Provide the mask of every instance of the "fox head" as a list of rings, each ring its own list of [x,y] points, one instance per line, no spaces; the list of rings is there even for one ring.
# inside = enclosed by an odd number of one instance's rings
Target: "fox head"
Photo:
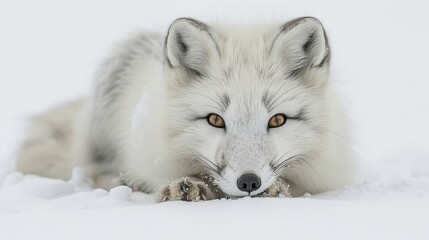
[[[263,28],[230,28],[210,26],[193,19],[183,18],[175,20],[169,29],[165,44],[165,72],[169,93],[168,108],[169,144],[177,161],[183,161],[182,167],[187,175],[207,173],[216,185],[227,195],[239,197],[259,194],[269,187],[279,176],[288,179],[288,167],[299,173],[300,169],[311,168],[311,164],[307,164],[314,152],[323,151],[323,136],[322,131],[325,117],[324,104],[324,92],[329,70],[330,52],[324,28],[317,19],[310,17],[302,17],[273,27]],[[292,185],[296,180],[291,178]]]

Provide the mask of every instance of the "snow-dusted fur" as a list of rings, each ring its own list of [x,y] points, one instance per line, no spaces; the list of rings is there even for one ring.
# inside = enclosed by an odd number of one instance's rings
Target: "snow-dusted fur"
[[[126,184],[134,189],[149,192],[159,191],[159,200],[189,200],[210,199],[225,196],[237,197],[249,195],[237,187],[237,179],[245,173],[254,173],[260,178],[261,187],[249,194],[257,196],[301,195],[306,192],[317,193],[334,189],[352,183],[354,178],[354,166],[349,144],[346,118],[338,99],[329,82],[330,51],[325,30],[316,18],[306,17],[293,20],[284,24],[243,26],[207,25],[196,20],[184,18],[174,21],[165,37],[152,33],[142,33],[127,41],[114,51],[101,68],[95,83],[93,95],[83,103],[47,114],[45,118],[61,118],[51,125],[52,129],[65,129],[64,142],[60,145],[51,130],[32,134],[32,146],[23,145],[17,170],[51,176],[67,178],[73,163],[87,167],[96,185],[105,188],[120,184]],[[268,122],[278,112],[288,117],[284,126],[269,129]],[[225,128],[217,128],[208,124],[207,117],[211,112],[223,117]],[[58,116],[69,111],[76,112],[71,116]],[[49,129],[51,121],[47,120],[44,127]]]

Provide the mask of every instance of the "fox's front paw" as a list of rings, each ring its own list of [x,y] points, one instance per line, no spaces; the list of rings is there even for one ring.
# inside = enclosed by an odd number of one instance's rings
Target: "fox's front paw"
[[[184,177],[180,179],[172,182],[171,182],[169,186],[165,187],[158,195],[158,202],[173,201],[192,201],[209,200],[214,199],[214,194],[210,188],[202,181],[196,178],[190,177]]]
[[[263,192],[262,193],[257,195],[259,197],[291,197],[291,195],[289,191],[289,185],[284,179],[280,178],[278,178],[272,185]]]

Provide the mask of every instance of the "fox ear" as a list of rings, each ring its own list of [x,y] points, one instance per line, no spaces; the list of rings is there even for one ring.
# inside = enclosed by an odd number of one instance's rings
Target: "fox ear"
[[[199,75],[204,75],[207,68],[214,54],[219,54],[217,44],[209,27],[205,24],[196,20],[188,18],[179,18],[172,23],[168,32],[165,44],[165,48],[166,60],[171,68],[176,68],[181,67],[191,71]]]
[[[302,70],[306,70],[314,68],[320,68],[329,65],[330,55],[330,51],[327,38],[323,27],[318,19],[311,17],[304,17],[292,20],[283,25],[280,34],[278,34],[273,44],[271,52],[279,54],[279,57],[285,60],[288,75],[296,75],[302,72]]]

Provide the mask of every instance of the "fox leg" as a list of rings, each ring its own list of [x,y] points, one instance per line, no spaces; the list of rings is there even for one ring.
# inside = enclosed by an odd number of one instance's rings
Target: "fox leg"
[[[289,185],[283,178],[279,177],[278,177],[270,187],[268,188],[263,192],[257,195],[257,197],[291,197],[291,195],[289,191]]]
[[[214,189],[214,186],[211,185],[198,178],[194,177],[183,177],[179,179],[174,181],[173,181],[167,186],[162,189],[158,194],[158,202],[173,201],[200,201],[211,200],[215,199],[220,198],[219,189]]]

